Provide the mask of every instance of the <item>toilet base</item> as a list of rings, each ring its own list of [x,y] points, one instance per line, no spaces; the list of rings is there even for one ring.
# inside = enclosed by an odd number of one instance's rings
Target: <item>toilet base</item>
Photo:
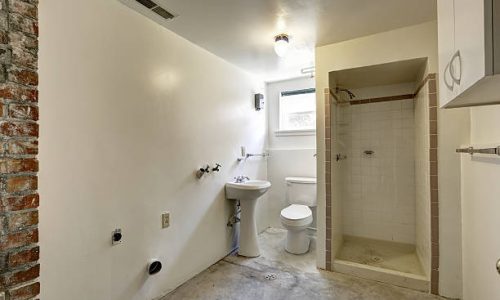
[[[287,234],[285,249],[288,252],[292,254],[303,254],[309,252],[310,240],[306,229],[296,230],[292,230],[288,229]]]

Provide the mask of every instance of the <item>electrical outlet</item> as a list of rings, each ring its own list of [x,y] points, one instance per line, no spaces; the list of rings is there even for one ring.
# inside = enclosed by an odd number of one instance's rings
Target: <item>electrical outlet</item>
[[[168,228],[170,225],[170,213],[168,212],[164,212],[162,215],[162,228]]]

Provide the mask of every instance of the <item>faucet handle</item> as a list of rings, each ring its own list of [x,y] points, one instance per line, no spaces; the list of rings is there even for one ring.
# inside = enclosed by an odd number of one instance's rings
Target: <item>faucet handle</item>
[[[250,178],[248,176],[240,175],[236,177],[234,177],[236,183],[241,183],[247,181],[245,180],[250,180]]]
[[[212,168],[212,172],[219,172],[221,167],[223,167],[218,163],[216,163],[216,166]]]

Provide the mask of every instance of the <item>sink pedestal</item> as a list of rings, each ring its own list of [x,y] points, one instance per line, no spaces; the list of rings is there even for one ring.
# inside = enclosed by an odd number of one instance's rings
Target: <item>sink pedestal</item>
[[[259,198],[271,187],[271,183],[269,181],[259,180],[249,180],[245,181],[227,182],[225,187],[226,189],[226,199],[236,199],[240,201],[241,214],[240,215],[240,222],[239,249],[238,254],[247,257],[256,257],[260,255],[257,239],[257,228],[255,215],[256,205]]]
[[[259,246],[257,239],[257,228],[255,214],[257,199],[250,200],[246,199],[240,201],[241,212],[240,219],[240,234],[239,249],[238,254],[242,256],[249,257],[256,257],[260,256]]]

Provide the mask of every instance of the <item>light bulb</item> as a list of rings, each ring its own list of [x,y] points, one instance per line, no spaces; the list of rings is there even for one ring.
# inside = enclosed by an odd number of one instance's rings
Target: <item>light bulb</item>
[[[285,57],[289,49],[289,40],[287,35],[285,34],[281,34],[275,37],[275,42],[274,49],[276,53],[279,57]]]

